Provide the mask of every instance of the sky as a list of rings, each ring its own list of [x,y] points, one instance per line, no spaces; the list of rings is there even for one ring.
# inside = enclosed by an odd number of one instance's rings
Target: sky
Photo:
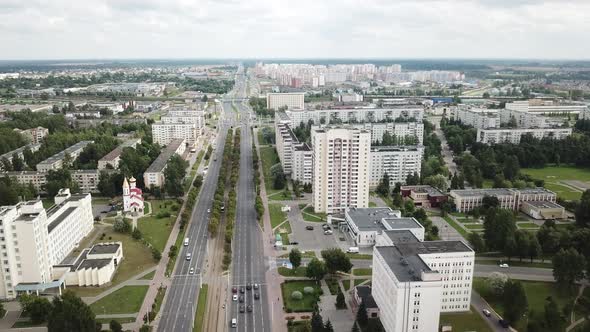
[[[0,60],[58,59],[185,58],[475,58],[590,59],[590,21],[586,18],[590,10],[590,0],[363,0],[55,0],[0,0]]]

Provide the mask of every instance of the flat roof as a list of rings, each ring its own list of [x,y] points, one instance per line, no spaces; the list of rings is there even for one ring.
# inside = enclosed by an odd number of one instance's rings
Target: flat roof
[[[526,201],[522,203],[524,204],[528,204],[538,208],[555,208],[562,209],[564,208],[560,205],[556,203],[548,201]]]
[[[69,207],[63,211],[64,212],[55,217],[55,220],[51,222],[48,226],[48,232],[51,233],[53,229],[54,229],[69,216],[78,208],[76,207]]]
[[[396,152],[413,151],[417,151],[421,149],[422,149],[422,147],[416,146],[372,146],[371,148],[371,152]]]
[[[96,268],[98,269],[108,265],[112,261],[112,257],[107,259],[86,259],[81,262],[76,268],[76,270],[88,269],[92,269]]]
[[[90,255],[95,254],[111,254],[116,253],[120,246],[120,244],[118,243],[100,243],[93,246],[88,254]]]
[[[94,142],[92,141],[80,141],[73,145],[60,152],[59,152],[39,163],[38,165],[43,164],[54,164],[56,161],[61,160],[64,158],[66,153],[72,154],[72,152],[75,152],[86,147],[89,144]]]
[[[385,230],[385,229],[381,221],[384,218],[390,218],[395,216],[395,212],[391,208],[388,207],[384,208],[353,208],[347,209],[345,213],[346,213],[360,231]]]
[[[41,145],[42,144],[39,143],[35,144],[28,144],[23,146],[16,149],[0,155],[0,160],[4,158],[10,159],[15,153],[20,155],[24,150],[28,148],[32,151],[38,150]]]
[[[383,258],[388,266],[393,272],[400,282],[421,281],[421,272],[433,272],[427,264],[417,255],[405,255],[400,251],[398,246],[385,246],[383,247],[375,247],[375,248]]]
[[[418,228],[424,228],[415,218],[407,217],[398,218],[392,217],[388,217],[381,220],[381,221],[386,229],[391,230],[411,229]]]
[[[161,172],[164,168],[169,160],[184,141],[184,139],[176,139],[172,140],[160,154],[148,168],[145,172],[147,173],[154,172]]]
[[[473,250],[469,247],[462,241],[445,241],[441,240],[439,241],[409,242],[396,244],[396,245],[404,255],[427,254],[441,253],[460,252],[472,252]]]
[[[555,194],[555,193],[549,190],[542,187],[538,187],[534,188],[530,188],[516,189],[520,194]]]
[[[469,189],[451,190],[451,193],[454,193],[456,195],[465,197],[470,196],[504,196],[502,195],[510,196],[515,195],[515,192],[507,188],[490,188],[486,189]]]
[[[427,193],[431,196],[446,196],[443,192],[429,185],[416,185],[414,186],[402,186],[401,185],[400,190],[409,190],[418,193]]]
[[[382,233],[383,235],[388,237],[394,244],[409,243],[419,242],[419,241],[416,237],[411,231],[406,229],[407,230],[387,230]]]
[[[371,293],[371,287],[366,285],[360,285],[356,287],[356,290],[358,295],[362,300],[362,301],[368,309],[378,308],[378,307]]]

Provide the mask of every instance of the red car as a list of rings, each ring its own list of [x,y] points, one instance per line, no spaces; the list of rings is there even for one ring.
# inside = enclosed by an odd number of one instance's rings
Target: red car
[[[233,287],[232,289],[232,293],[237,293],[238,291],[237,287]]]

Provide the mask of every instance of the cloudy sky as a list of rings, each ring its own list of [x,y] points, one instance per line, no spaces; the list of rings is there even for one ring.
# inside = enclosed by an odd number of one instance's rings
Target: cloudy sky
[[[56,0],[0,0],[0,59],[175,58],[424,58],[507,58],[590,59],[590,1],[585,0],[352,0]]]

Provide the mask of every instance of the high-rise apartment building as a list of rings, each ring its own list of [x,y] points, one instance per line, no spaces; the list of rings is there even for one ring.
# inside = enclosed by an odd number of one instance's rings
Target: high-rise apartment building
[[[327,127],[323,128],[312,128],[311,137],[313,155],[314,173],[313,190],[315,211],[330,213],[341,211],[349,207],[368,207],[369,191],[369,176],[371,133],[365,130],[347,127]]]
[[[267,93],[267,108],[277,110],[282,107],[287,107],[287,109],[304,109],[304,93]]]

